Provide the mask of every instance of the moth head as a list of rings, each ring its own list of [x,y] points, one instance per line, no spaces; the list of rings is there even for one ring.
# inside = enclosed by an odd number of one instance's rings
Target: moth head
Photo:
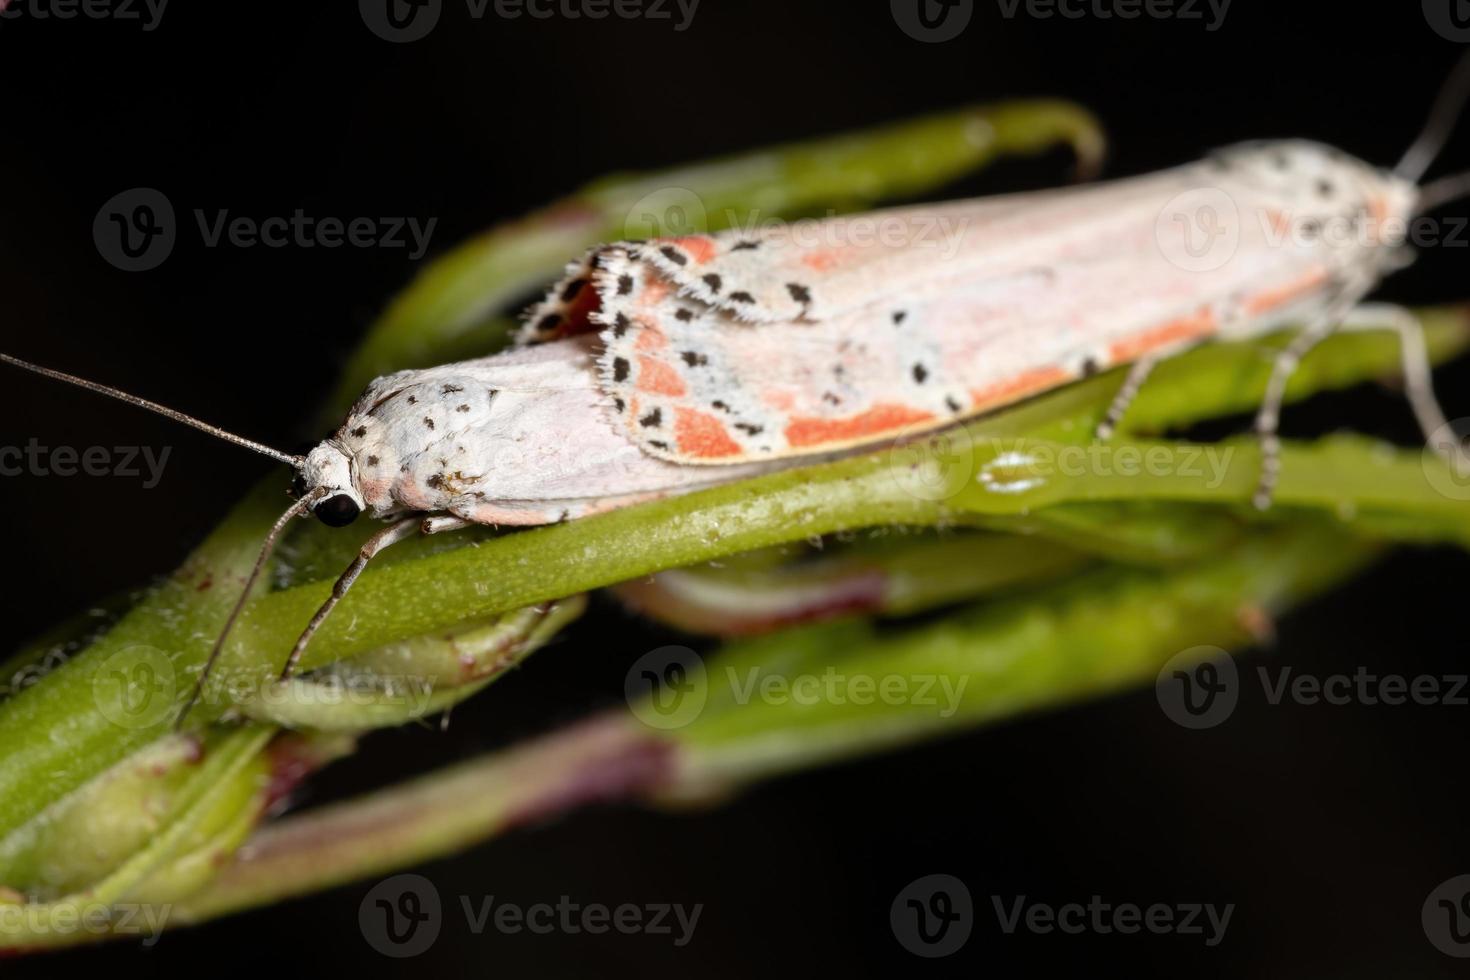
[[[1325,144],[1302,140],[1248,142],[1216,152],[1215,158],[1223,171],[1246,183],[1283,194],[1303,210],[1339,211],[1374,201],[1384,216],[1412,214],[1414,185],[1390,172]]]
[[[352,478],[350,458],[339,448],[329,441],[319,445],[304,458],[291,488],[292,495],[301,500],[311,495],[315,500],[310,506],[311,513],[324,524],[331,527],[344,527],[352,523],[365,510],[365,503]]]

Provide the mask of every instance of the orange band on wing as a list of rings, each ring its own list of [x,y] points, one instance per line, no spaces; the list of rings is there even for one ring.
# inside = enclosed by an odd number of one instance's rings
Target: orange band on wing
[[[687,388],[683,380],[674,368],[664,362],[653,357],[640,357],[638,363],[637,389],[645,392],[672,397],[682,397],[687,394]]]
[[[641,353],[651,352],[665,348],[669,344],[666,335],[660,330],[655,327],[650,326],[644,321],[640,319],[639,323],[642,328],[638,333],[634,345],[635,349]]]
[[[703,236],[688,236],[690,237],[674,238],[669,241],[687,253],[696,265],[702,265],[709,261],[716,254],[716,246],[710,238]]]
[[[793,419],[786,428],[785,433],[789,445],[795,449],[831,443],[845,443],[872,436],[878,436],[933,420],[933,413],[895,404],[880,404],[860,414],[836,419],[827,419],[810,417]]]
[[[1013,378],[971,392],[972,408],[977,409],[991,408],[1009,404],[1027,396],[1068,382],[1073,378],[1068,372],[1060,368],[1048,367],[1025,372]]]
[[[1313,291],[1329,279],[1324,269],[1316,269],[1294,281],[1251,296],[1245,303],[1245,309],[1248,314],[1257,315],[1286,304]]]
[[[1170,345],[1211,335],[1217,330],[1217,322],[1211,310],[1203,309],[1193,315],[1170,322],[1161,326],[1149,329],[1114,343],[1109,348],[1110,357],[1116,364],[1135,360],[1143,355]]]
[[[740,455],[745,451],[729,434],[721,420],[706,412],[681,407],[676,410],[675,434],[680,453],[700,459],[715,459]]]
[[[801,261],[807,267],[820,272],[829,270],[839,262],[838,249],[825,249],[811,252],[802,257]]]

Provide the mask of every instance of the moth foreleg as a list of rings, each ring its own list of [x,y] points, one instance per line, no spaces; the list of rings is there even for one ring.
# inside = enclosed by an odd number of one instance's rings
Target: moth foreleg
[[[1452,438],[1446,446],[1440,438],[1447,433],[1453,434],[1433,388],[1432,367],[1421,323],[1410,310],[1389,304],[1362,304],[1346,314],[1342,326],[1343,330],[1362,331],[1391,330],[1399,336],[1402,376],[1405,394],[1426,442],[1460,473],[1470,475],[1470,462],[1457,438]]]
[[[373,558],[389,547],[410,537],[416,532],[432,534],[459,529],[470,523],[459,518],[450,516],[437,516],[428,518],[412,517],[391,524],[376,533],[363,544],[358,555],[337,580],[330,596],[314,615],[294,646],[279,677],[282,682],[290,679],[314,634],[344,597]]]

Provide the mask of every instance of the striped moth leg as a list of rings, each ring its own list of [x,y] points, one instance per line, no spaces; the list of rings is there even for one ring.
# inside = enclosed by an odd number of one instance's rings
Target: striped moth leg
[[[410,537],[416,532],[428,535],[456,530],[469,526],[472,522],[454,516],[436,516],[426,518],[415,516],[392,523],[376,533],[363,544],[358,555],[337,580],[330,596],[314,615],[294,646],[281,672],[280,681],[284,682],[291,678],[312,637],[346,594],[373,558],[389,547]]]
[[[1397,334],[1400,346],[1402,378],[1405,394],[1426,443],[1462,474],[1470,474],[1470,461],[1458,438],[1445,445],[1436,437],[1451,428],[1433,388],[1432,365],[1420,321],[1409,309],[1389,304],[1361,304],[1344,317],[1341,329],[1353,331],[1371,331],[1390,330]]]
[[[1262,469],[1253,504],[1261,510],[1269,508],[1280,470],[1280,442],[1277,432],[1280,411],[1287,384],[1302,358],[1320,342],[1339,330],[1359,332],[1389,330],[1397,334],[1400,344],[1402,377],[1406,395],[1425,440],[1458,471],[1470,473],[1470,462],[1456,439],[1448,448],[1435,437],[1449,426],[1432,386],[1432,368],[1420,323],[1409,310],[1386,304],[1355,304],[1337,316],[1323,319],[1300,333],[1277,355],[1265,398],[1256,419],[1255,429],[1261,444]]]
[[[1146,357],[1132,363],[1125,379],[1095,431],[1096,439],[1107,440],[1112,436],[1125,415],[1129,407],[1140,391],[1160,359],[1156,357]]]

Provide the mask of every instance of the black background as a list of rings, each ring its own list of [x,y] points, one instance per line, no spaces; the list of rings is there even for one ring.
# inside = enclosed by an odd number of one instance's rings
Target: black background
[[[436,33],[418,44],[388,45],[366,30],[353,4],[172,3],[152,33],[135,22],[0,20],[0,315],[5,349],[136,391],[268,441],[293,445],[361,330],[415,270],[401,251],[205,248],[189,233],[159,270],[124,274],[98,257],[90,227],[100,204],[127,187],[159,187],[180,210],[228,208],[235,214],[438,217],[434,252],[611,170],[659,166],[1007,95],[1055,94],[1085,101],[1110,127],[1110,174],[1145,172],[1242,138],[1305,136],[1389,165],[1405,147],[1460,47],[1432,31],[1418,3],[1317,4],[1235,0],[1217,31],[1201,20],[1002,17],[997,0],[977,0],[974,21],[957,41],[924,45],[903,34],[885,3],[705,0],[685,33],[668,21],[472,20],[451,0]],[[453,910],[461,894],[513,902],[704,903],[694,942],[677,950],[663,937],[473,935],[455,913],[428,955],[401,963],[378,956],[357,931],[365,884],[167,937],[152,951],[120,946],[0,967],[7,976],[44,976],[61,967],[168,975],[361,972],[362,976],[623,975],[1051,975],[1117,968],[1124,976],[1449,977],[1464,967],[1433,949],[1418,923],[1423,898],[1444,879],[1470,871],[1463,708],[1272,706],[1251,686],[1229,724],[1187,733],[1164,718],[1149,690],[759,787],[711,812],[672,815],[609,807],[515,834],[425,869]],[[163,483],[145,491],[136,480],[7,478],[0,485],[5,524],[7,649],[79,608],[173,568],[266,466],[253,456],[74,391],[0,374],[0,443],[175,447]],[[604,605],[596,618],[458,714],[450,730],[382,733],[307,791],[307,804],[504,743],[616,700],[625,666],[661,639]],[[1464,555],[1409,550],[1282,622],[1277,657],[1307,672],[1464,673]],[[1049,901],[1235,903],[1225,942],[1208,950],[1198,937],[1003,935],[989,906],[990,894]],[[912,879],[940,871],[964,878],[977,900],[978,924],[966,948],[946,961],[917,960],[898,946],[888,926],[888,903]],[[1395,395],[1365,389],[1289,412],[1289,431],[1309,435],[1345,424],[1412,443],[1412,419]],[[1412,303],[1468,298],[1465,251],[1440,247],[1385,287],[1383,296]],[[1060,156],[996,168],[960,192],[1047,185],[1067,176]],[[1449,415],[1470,415],[1464,366],[1440,376]],[[1442,168],[1470,166],[1470,131],[1452,141]]]

